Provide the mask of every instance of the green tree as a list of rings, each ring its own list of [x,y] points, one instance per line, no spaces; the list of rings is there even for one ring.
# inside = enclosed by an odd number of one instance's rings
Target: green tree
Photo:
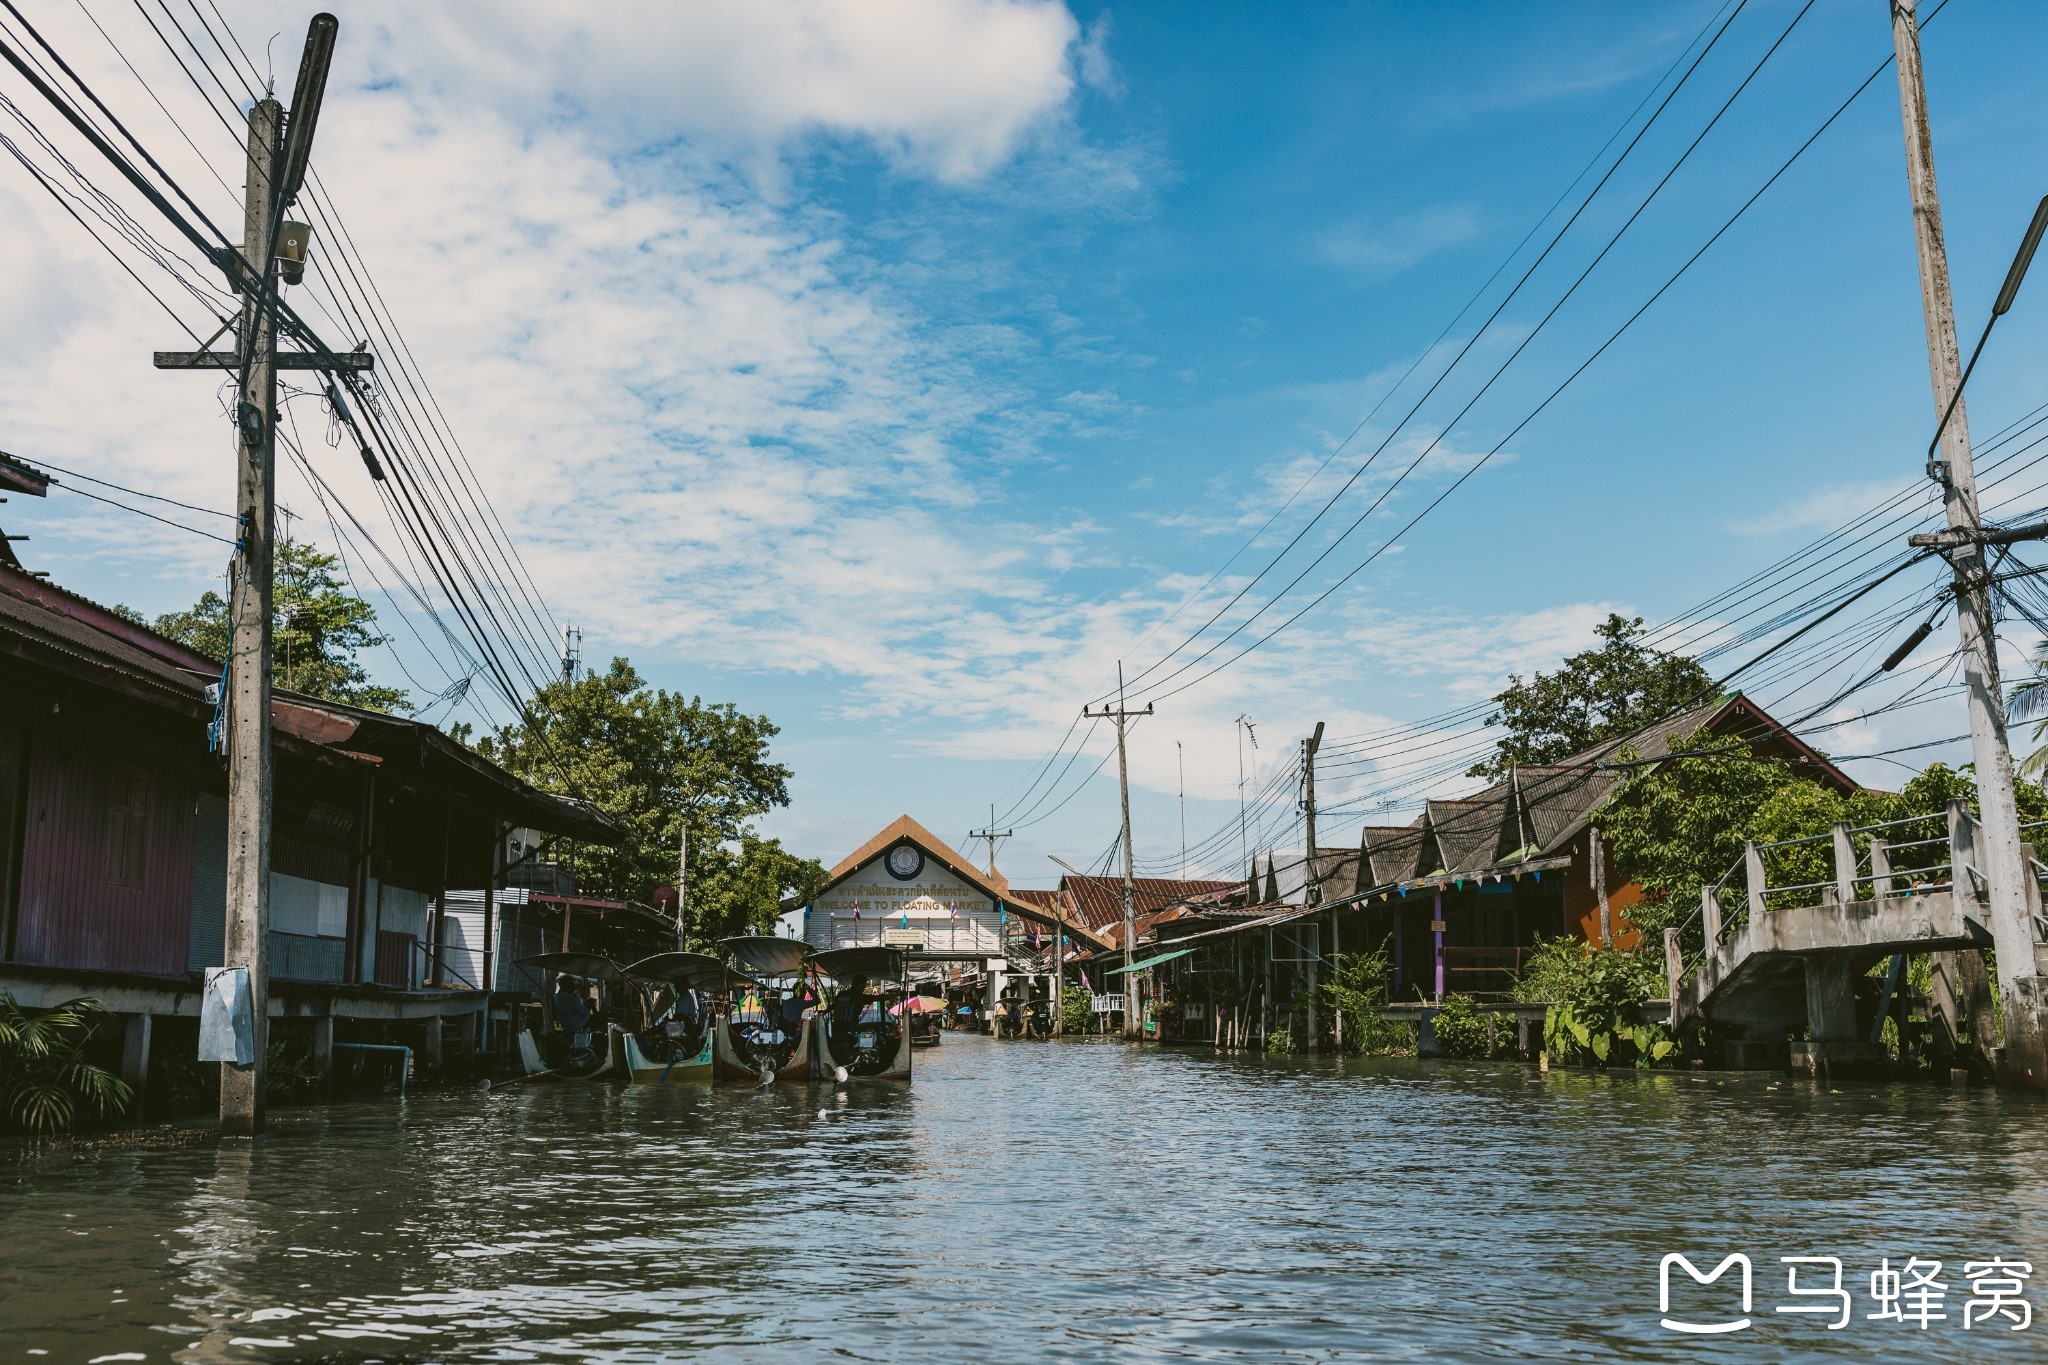
[[[358,656],[388,641],[378,630],[375,608],[351,592],[338,572],[340,560],[307,543],[286,538],[277,544],[273,579],[274,678],[280,689],[384,712],[402,712],[410,709],[407,691],[373,684]],[[225,659],[232,648],[232,627],[227,602],[210,589],[188,610],[159,616],[154,629],[216,659]]]
[[[1495,779],[1505,776],[1512,766],[1555,762],[1710,698],[1714,683],[1703,667],[1689,657],[1653,650],[1640,642],[1645,630],[1643,619],[1611,614],[1595,631],[1601,645],[1565,659],[1557,671],[1525,679],[1511,673],[1509,686],[1493,699],[1498,708],[1484,723],[1505,730],[1492,757],[1472,766],[1468,775]]]
[[[542,789],[588,799],[625,830],[619,849],[589,849],[578,861],[579,885],[591,894],[644,900],[656,885],[674,878],[681,835],[689,834],[688,914],[692,941],[701,945],[727,934],[771,926],[783,901],[809,899],[825,874],[816,860],[797,857],[753,829],[755,818],[788,803],[789,768],[770,759],[769,742],[779,731],[765,716],[747,716],[731,705],[649,688],[625,658],[614,658],[608,670],[545,684],[529,703],[529,724],[501,728],[475,745],[484,756]]]
[[[1946,847],[1922,841],[1946,839],[1945,803],[1960,797],[1977,809],[1973,775],[1937,762],[1915,776],[1896,794],[1863,789],[1846,795],[1798,774],[1784,763],[1757,757],[1744,740],[1718,739],[1704,729],[1668,739],[1669,751],[1688,755],[1637,772],[1594,814],[1618,879],[1639,885],[1645,896],[1627,915],[1644,934],[1644,952],[1660,955],[1663,928],[1686,923],[1700,905],[1700,890],[1727,875],[1743,856],[1745,840],[1767,844],[1806,839],[1813,841],[1769,850],[1766,868],[1769,883],[1782,886],[1826,882],[1834,876],[1832,844],[1818,839],[1840,821],[1858,827],[1923,816],[1915,823],[1883,831],[1887,844],[1922,846],[1898,848],[1890,855],[1892,866],[1902,873],[1946,862]],[[2048,819],[2048,789],[2023,778],[2016,785],[2022,823]],[[1739,916],[1744,878],[1737,871],[1723,905],[1726,917]],[[1855,836],[1858,859],[1867,858],[1870,835]],[[1700,947],[1696,924],[1687,930],[1686,950]]]

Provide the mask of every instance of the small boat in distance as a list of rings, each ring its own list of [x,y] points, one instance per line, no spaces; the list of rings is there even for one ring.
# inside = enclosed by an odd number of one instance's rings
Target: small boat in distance
[[[767,1083],[774,1081],[806,1081],[812,1076],[814,1007],[817,999],[809,970],[810,948],[804,941],[764,935],[746,935],[723,939],[718,948],[727,963],[754,983],[742,996],[736,988],[734,1003],[712,1026],[716,1078]]]
[[[907,982],[907,956],[898,948],[863,946],[831,950],[814,955],[813,965],[828,981],[826,1007],[820,1012],[817,1038],[819,1072],[843,1071],[852,1077],[908,1082],[912,1072],[910,1037],[914,995]]]
[[[551,988],[542,994],[543,1031],[538,1039],[530,1029],[522,1029],[517,1035],[522,1064],[529,1079],[593,1080],[610,1075],[618,1053],[612,1039],[615,1019],[638,1003],[618,965],[602,955],[586,952],[549,952],[518,960],[518,965],[535,970]],[[558,1018],[557,995],[562,995],[566,977],[567,994],[589,1012],[580,1022]],[[594,1008],[589,1003],[589,990],[598,992]]]
[[[618,1031],[619,1068],[629,1084],[658,1085],[672,1081],[712,1081],[715,1069],[713,1036],[733,983],[752,984],[749,978],[731,971],[719,958],[699,953],[676,951],[652,955],[621,969],[640,994],[645,1023],[642,1028]]]

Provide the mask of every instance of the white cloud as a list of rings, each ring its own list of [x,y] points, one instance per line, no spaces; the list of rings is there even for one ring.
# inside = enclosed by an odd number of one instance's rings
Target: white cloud
[[[1832,483],[1777,502],[1753,516],[1730,525],[1730,529],[1740,534],[1756,536],[1831,530],[1906,492],[1915,495],[1899,505],[1902,511],[1917,505],[1938,506],[1931,484],[1924,489],[1910,486],[1907,480],[1881,479],[1850,483]]]
[[[898,162],[956,182],[981,176],[1010,157],[1023,140],[1062,110],[1081,76],[1099,83],[1109,69],[1099,33],[1084,38],[1072,14],[1058,0],[701,0],[688,4],[566,6],[534,0],[442,6],[382,5],[351,12],[344,23],[376,30],[375,68],[379,76],[434,90],[456,107],[483,103],[518,122],[573,116],[642,144],[707,137],[772,154],[788,141],[816,134],[870,140]]]
[[[1363,218],[1325,229],[1315,237],[1315,250],[1327,262],[1376,279],[1399,274],[1433,253],[1475,238],[1483,227],[1478,212],[1469,206],[1447,204],[1399,216]]]

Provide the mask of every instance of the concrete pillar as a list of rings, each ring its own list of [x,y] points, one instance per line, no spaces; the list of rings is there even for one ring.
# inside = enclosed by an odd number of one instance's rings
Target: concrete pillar
[[[1804,965],[1807,1001],[1808,1037],[1818,1042],[1856,1039],[1854,985],[1856,977],[1851,961],[1845,956],[1806,957]]]
[[[424,1017],[424,1039],[421,1051],[424,1062],[429,1069],[437,1074],[442,1070],[442,1015],[436,1014]]]
[[[1846,955],[1809,956],[1803,960],[1806,994],[1808,1039],[1803,1046],[1795,1045],[1792,1050],[1793,1069],[1832,1079],[1842,1074],[1840,1067],[1862,1070],[1872,1064],[1881,1064],[1880,1049],[1859,1038],[1856,1028],[1855,983],[1859,975]]]
[[[120,1078],[134,1091],[129,1116],[132,1121],[143,1120],[153,1029],[152,1016],[144,1013],[126,1016],[124,1020],[123,1049]]]
[[[333,1069],[334,1022],[333,1015],[321,1015],[312,1020],[312,1059],[315,1071],[324,1086],[331,1077]]]

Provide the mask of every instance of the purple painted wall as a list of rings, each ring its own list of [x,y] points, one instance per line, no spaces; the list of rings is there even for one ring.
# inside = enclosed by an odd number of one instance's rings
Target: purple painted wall
[[[53,716],[31,736],[14,959],[21,963],[184,976],[192,888],[195,789],[191,773],[163,754],[143,735],[126,733],[97,716]]]

